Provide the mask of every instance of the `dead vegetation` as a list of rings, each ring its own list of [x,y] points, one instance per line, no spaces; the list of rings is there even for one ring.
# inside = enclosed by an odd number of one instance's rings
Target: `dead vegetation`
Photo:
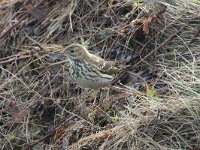
[[[129,149],[200,149],[200,78],[200,56],[200,5],[199,1],[180,0],[164,1],[149,0],[145,3],[137,3],[133,1],[119,0],[84,0],[66,0],[48,1],[44,0],[36,1],[23,0],[21,1],[1,1],[0,10],[0,72],[0,108],[0,141],[1,149],[98,149],[102,150]],[[70,80],[62,51],[63,46],[76,42],[82,43],[94,53],[108,60],[119,62],[121,71],[112,84],[112,89],[108,95],[107,90],[103,89],[96,105],[92,106],[95,95],[92,90],[81,89]],[[114,84],[119,81],[127,87],[119,87]]]

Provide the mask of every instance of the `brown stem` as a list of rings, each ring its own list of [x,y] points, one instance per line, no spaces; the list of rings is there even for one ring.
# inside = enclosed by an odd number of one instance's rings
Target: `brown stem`
[[[123,70],[122,71],[118,77],[114,80],[113,81],[111,84],[112,85],[116,84],[122,77],[126,74],[127,70],[132,71],[137,67],[140,65],[154,53],[158,50],[164,46],[170,41],[176,37],[184,28],[185,30],[186,25],[182,27],[179,29],[179,30],[168,38],[162,43],[152,51],[144,57],[138,62],[133,66],[130,66],[126,68]],[[146,44],[145,45],[146,47]]]
[[[16,27],[29,15],[27,14],[25,14],[25,15],[21,17],[21,18],[18,22],[14,24],[9,28],[7,30],[3,30],[0,34],[0,39],[4,38],[4,37]]]
[[[191,45],[194,41],[200,32],[200,26],[199,26],[196,33],[194,35],[191,39],[187,44],[187,46]]]

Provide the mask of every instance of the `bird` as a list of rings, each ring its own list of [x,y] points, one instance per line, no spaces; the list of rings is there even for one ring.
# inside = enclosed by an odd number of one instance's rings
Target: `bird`
[[[77,43],[74,43],[69,45],[64,48],[64,55],[67,56],[69,63],[69,73],[73,81],[81,87],[83,88],[87,88],[97,90],[104,87],[108,86],[113,80],[115,76],[119,71],[118,67],[113,66],[113,62],[104,60],[104,59],[91,53],[82,45]]]

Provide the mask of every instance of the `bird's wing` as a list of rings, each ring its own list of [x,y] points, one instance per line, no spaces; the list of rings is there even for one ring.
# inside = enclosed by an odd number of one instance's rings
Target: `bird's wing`
[[[92,54],[90,58],[91,58],[90,62],[92,62],[92,64],[96,66],[102,73],[109,74],[109,75],[118,74],[120,70],[119,68],[115,67],[117,63],[114,61],[106,61],[103,59],[99,57]]]
[[[104,73],[112,75],[114,74],[118,74],[120,70],[119,68],[115,67],[116,63],[117,62],[111,61],[104,61],[99,64],[99,69]]]

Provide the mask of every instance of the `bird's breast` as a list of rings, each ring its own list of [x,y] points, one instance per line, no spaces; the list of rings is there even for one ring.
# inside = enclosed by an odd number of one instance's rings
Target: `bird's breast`
[[[113,80],[113,76],[106,74],[101,73],[101,71],[96,67],[91,64],[89,64],[82,62],[72,62],[70,66],[70,73],[73,80],[79,85],[84,88],[88,88],[95,89],[103,87],[108,85]]]

